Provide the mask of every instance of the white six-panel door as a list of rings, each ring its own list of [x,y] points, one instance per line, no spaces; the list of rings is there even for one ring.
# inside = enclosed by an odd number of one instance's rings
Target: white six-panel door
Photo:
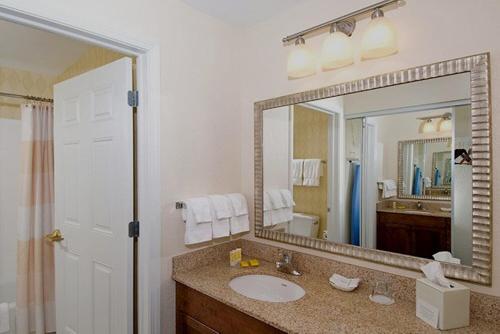
[[[112,63],[55,85],[54,96],[55,202],[55,228],[61,230],[64,240],[55,244],[57,334],[124,334],[132,332],[132,242],[128,237],[127,225],[133,218],[133,113],[127,102],[127,92],[132,89],[132,64],[130,58],[123,58]]]

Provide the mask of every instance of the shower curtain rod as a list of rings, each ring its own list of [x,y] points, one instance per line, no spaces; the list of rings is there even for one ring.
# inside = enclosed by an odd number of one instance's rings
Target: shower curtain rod
[[[12,94],[13,93],[0,92],[0,96],[5,97],[15,98],[22,99],[30,100],[32,101],[49,102],[53,103],[53,99],[40,97],[26,95]]]

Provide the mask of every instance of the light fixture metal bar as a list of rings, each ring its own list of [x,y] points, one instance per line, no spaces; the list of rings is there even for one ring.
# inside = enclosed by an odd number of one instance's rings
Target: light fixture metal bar
[[[323,23],[291,35],[287,36],[282,39],[283,43],[287,43],[300,37],[302,37],[313,32],[327,27],[339,22],[354,18],[372,11],[378,8],[382,8],[391,5],[391,4],[400,2],[402,0],[385,0],[352,12]]]

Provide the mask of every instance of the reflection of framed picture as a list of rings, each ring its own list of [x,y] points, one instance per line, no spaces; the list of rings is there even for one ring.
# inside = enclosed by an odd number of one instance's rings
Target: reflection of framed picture
[[[468,151],[464,149],[455,149],[454,158],[455,164],[466,165],[471,165],[472,163],[471,152],[472,154],[472,149],[469,149]]]

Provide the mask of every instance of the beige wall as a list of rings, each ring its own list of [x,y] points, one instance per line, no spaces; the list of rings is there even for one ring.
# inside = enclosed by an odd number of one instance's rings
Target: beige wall
[[[56,77],[55,82],[56,83],[69,79],[78,75],[107,64],[119,59],[123,57],[124,55],[110,50],[94,46],[88,49],[76,62],[67,68],[60,74]]]
[[[294,159],[321,159],[328,163],[328,140],[329,117],[327,114],[296,105],[293,114],[293,155]],[[326,162],[323,166],[323,175],[320,179],[320,185],[316,187],[293,186],[293,194],[295,203],[294,212],[305,213],[315,215],[320,217],[320,221],[318,237],[322,238],[322,232],[327,229],[328,185],[328,165]]]
[[[53,95],[53,87],[54,77],[47,75],[22,70],[0,67],[0,91],[3,92],[17,94],[51,98]],[[19,105],[24,102],[22,99],[15,99],[3,97],[0,97],[0,118],[20,119],[20,112]]]
[[[288,50],[281,42],[282,37],[371,4],[373,0],[339,1],[323,0],[311,0],[300,4],[278,14],[272,19],[247,29],[247,34],[241,39],[245,41],[244,58],[240,61],[244,66],[241,107],[242,141],[242,186],[246,195],[253,196],[253,103],[256,101],[362,78],[391,71],[484,52],[491,51],[491,66],[493,121],[492,128],[494,148],[493,153],[493,166],[500,165],[500,113],[495,111],[500,110],[500,46],[497,35],[500,30],[500,21],[497,16],[500,11],[500,2],[496,0],[471,1],[463,0],[430,0],[406,1],[404,7],[386,12],[386,16],[393,21],[398,30],[400,52],[396,55],[381,59],[360,62],[358,53],[355,65],[333,71],[321,72],[314,76],[297,80],[287,80],[286,61]],[[500,230],[497,226],[493,231],[493,286],[489,287],[469,284],[474,290],[500,296]],[[300,250],[346,262],[413,277],[421,274],[391,267],[305,249]],[[353,38],[354,44],[359,51],[361,35],[369,20],[358,21]],[[498,199],[500,195],[499,179],[500,170],[493,169],[493,196]],[[500,226],[500,201],[494,199],[493,210],[494,224]],[[307,44],[318,50],[325,34],[307,40]],[[473,28],[464,28],[463,23],[468,21],[474,16]],[[284,244],[268,242],[283,247],[295,248]]]

